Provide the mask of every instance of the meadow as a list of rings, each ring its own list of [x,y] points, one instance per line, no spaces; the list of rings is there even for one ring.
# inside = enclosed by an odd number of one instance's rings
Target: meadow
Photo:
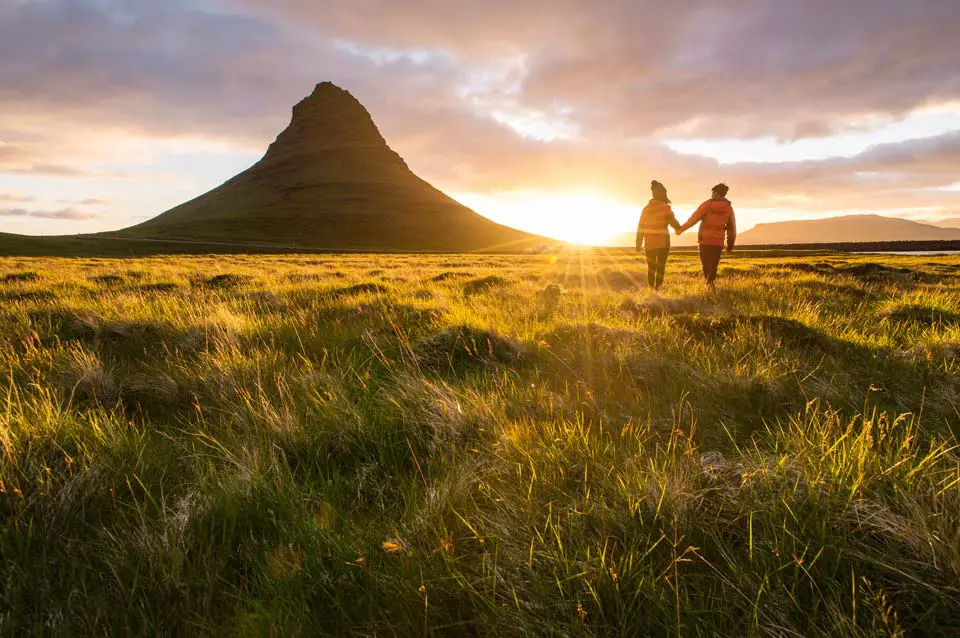
[[[644,259],[629,252],[574,251],[553,255],[431,255],[187,256],[126,259],[0,257],[0,634],[165,635],[956,636],[960,629],[960,258],[821,255],[726,257],[717,293],[706,292],[693,254],[675,255],[660,295],[646,290]]]

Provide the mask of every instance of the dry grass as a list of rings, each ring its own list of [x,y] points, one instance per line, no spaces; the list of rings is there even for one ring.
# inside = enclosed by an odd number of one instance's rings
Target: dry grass
[[[115,259],[0,258],[0,634],[704,635],[825,636],[955,635],[960,624],[960,462],[955,444],[960,427],[960,288],[957,257],[726,259],[716,295],[704,290],[693,257],[676,255],[659,296],[645,290],[642,258],[621,251],[537,256],[242,256]]]

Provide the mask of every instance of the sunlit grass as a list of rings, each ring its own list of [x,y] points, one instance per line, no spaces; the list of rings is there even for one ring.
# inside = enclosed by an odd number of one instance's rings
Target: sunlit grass
[[[675,255],[660,295],[646,291],[643,260],[629,253],[599,251],[546,256],[358,256],[188,257],[134,260],[0,258],[0,634],[700,635],[854,636],[955,635],[960,619],[960,458],[955,444],[960,425],[960,258],[726,258],[715,295],[704,289],[692,255]]]

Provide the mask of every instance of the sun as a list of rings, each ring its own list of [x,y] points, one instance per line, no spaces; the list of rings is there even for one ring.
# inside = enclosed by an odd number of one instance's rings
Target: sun
[[[515,191],[485,195],[469,193],[455,196],[457,200],[481,214],[499,223],[530,232],[574,243],[589,245],[608,245],[620,234],[628,232],[636,226],[641,210],[640,206],[624,203],[601,193],[585,190],[559,192]]]

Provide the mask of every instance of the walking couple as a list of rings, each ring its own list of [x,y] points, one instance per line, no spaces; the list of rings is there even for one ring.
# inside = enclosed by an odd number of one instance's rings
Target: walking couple
[[[733,251],[737,232],[735,216],[731,203],[726,197],[729,188],[723,183],[713,186],[711,198],[702,204],[682,227],[678,222],[671,207],[665,186],[656,180],[651,183],[652,199],[642,212],[637,232],[636,245],[638,253],[644,246],[648,269],[648,284],[657,291],[662,286],[670,250],[670,241],[668,226],[672,226],[678,235],[700,222],[698,237],[699,253],[705,280],[711,290],[715,290],[715,281],[725,240],[728,254]]]

